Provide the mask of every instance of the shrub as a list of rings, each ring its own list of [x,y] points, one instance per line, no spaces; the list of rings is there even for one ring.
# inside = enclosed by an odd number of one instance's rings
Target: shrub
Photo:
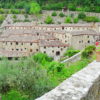
[[[69,10],[75,11],[76,10],[76,6],[74,4],[70,3],[68,6]]]
[[[4,14],[5,12],[3,8],[0,8],[0,14]]]
[[[51,16],[47,16],[45,20],[45,23],[48,24],[52,24],[53,22],[53,20]]]
[[[0,25],[2,23],[5,18],[3,15],[0,15]]]
[[[67,18],[66,16],[65,23],[71,23],[72,21],[71,22],[71,17],[68,16]]]
[[[59,15],[60,17],[64,17],[65,16],[64,13],[61,12]]]
[[[50,10],[57,10],[62,9],[63,6],[64,8],[64,2],[60,3],[62,2],[58,3],[60,2],[56,3],[50,4],[49,3],[42,7],[43,9]]]
[[[80,7],[76,8],[76,11],[84,11],[84,9]]]
[[[29,14],[36,14],[36,15],[40,13],[41,12],[41,8],[39,4],[35,2],[32,2],[30,3]]]
[[[84,19],[86,17],[85,13],[82,12],[78,14],[78,18],[80,19]]]
[[[14,14],[20,14],[20,11],[17,9],[11,9],[11,13]]]
[[[91,56],[95,50],[95,46],[87,46],[82,53],[82,57],[85,58],[87,58]]]
[[[16,19],[18,17],[15,15],[13,15],[13,18]]]
[[[58,13],[54,12],[53,11],[52,16],[57,16],[57,14]]]
[[[71,57],[72,56],[79,52],[80,52],[80,50],[76,50],[72,48],[69,48],[64,55],[65,56]]]
[[[49,58],[46,54],[40,53],[38,53],[33,56],[34,61],[39,62],[37,63],[42,63],[43,59],[44,60],[48,62],[51,62],[53,60],[50,56]]]
[[[2,95],[2,100],[28,100],[28,96],[26,95],[22,95],[19,91],[13,90],[10,91],[6,94]]]
[[[88,16],[86,17],[82,20],[89,22],[99,22],[100,20],[100,19],[95,16]]]
[[[78,18],[74,18],[74,23],[78,23],[79,19]]]
[[[16,8],[20,9],[24,8],[25,5],[27,5],[27,2],[23,1],[19,1],[21,2],[16,2],[15,5]]]

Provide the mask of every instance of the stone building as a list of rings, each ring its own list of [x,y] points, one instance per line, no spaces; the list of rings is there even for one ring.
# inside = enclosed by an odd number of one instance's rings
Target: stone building
[[[52,32],[55,37],[63,43],[67,44],[71,47],[75,48],[76,49],[80,49],[80,50],[85,48],[86,46],[90,45],[94,45],[96,41],[100,40],[100,32],[98,32],[94,30],[88,29],[90,30],[78,31],[60,31],[56,32],[58,31]]]
[[[68,47],[68,45],[64,43],[60,42],[62,41],[56,40],[48,40],[50,41],[46,40],[41,40],[39,44],[40,50],[40,52],[45,53],[48,55],[49,55],[55,59],[56,60],[58,60],[62,55],[63,57],[63,55],[67,49]]]
[[[6,26],[3,28],[8,29],[30,29],[43,30],[49,31],[52,30],[50,31],[59,30],[72,31],[83,30],[92,29],[96,28],[92,25],[94,24],[87,24],[89,23],[83,24],[67,24],[61,25],[63,24],[59,25],[53,25],[55,24],[47,25],[42,24],[40,25],[35,25],[31,23],[15,23],[13,24],[4,25]]]
[[[53,36],[51,32],[51,35],[50,32],[40,32],[40,33],[36,31],[36,32],[32,30],[18,30],[14,29],[16,30],[5,30],[1,36],[0,37],[0,55],[3,56],[12,57],[16,55],[16,57],[25,56],[31,55],[37,52],[42,52],[48,54],[50,56],[55,58],[56,59],[63,55],[63,54],[66,50],[68,47],[68,45],[64,43],[63,43]],[[5,53],[5,54],[2,53],[6,52]],[[12,51],[12,55],[11,53]],[[44,50],[46,51],[43,51]],[[50,53],[51,52],[53,53]]]
[[[71,40],[70,38],[70,44],[68,44],[76,49],[80,49],[81,50],[85,48],[86,46],[91,45],[95,45],[95,42],[98,40],[100,40],[100,33],[97,32],[93,30],[88,30],[84,31],[73,31],[68,33],[72,36],[70,36]]]

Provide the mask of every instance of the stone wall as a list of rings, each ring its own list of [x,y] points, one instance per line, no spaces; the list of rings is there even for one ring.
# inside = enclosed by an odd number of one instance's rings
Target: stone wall
[[[80,52],[75,55],[61,62],[62,63],[70,63],[75,62],[81,59],[81,52]]]
[[[41,97],[36,99],[37,100],[100,100],[100,62],[97,62],[95,61],[93,62],[87,66],[87,67],[73,75],[68,79],[66,80],[54,89],[49,92],[45,94]]]

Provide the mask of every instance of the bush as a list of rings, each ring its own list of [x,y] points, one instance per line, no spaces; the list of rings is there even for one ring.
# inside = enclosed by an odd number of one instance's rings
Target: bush
[[[87,22],[99,22],[100,20],[100,19],[94,16],[88,16],[83,19],[83,20]]]
[[[11,13],[14,14],[20,14],[20,11],[17,9],[11,9]]]
[[[42,7],[43,9],[48,10],[57,10],[62,9],[63,6],[64,8],[65,2],[62,2],[58,3],[60,2],[56,3],[50,4],[49,3]]]
[[[8,93],[1,96],[2,98],[2,100],[28,100],[28,96],[26,95],[22,95],[19,91],[13,90],[9,91]]]
[[[52,16],[57,16],[57,14],[58,13],[54,12],[53,11]]]
[[[0,15],[0,24],[4,21],[5,17],[2,15]]]
[[[40,13],[41,12],[41,8],[39,4],[35,2],[32,2],[30,3],[29,14],[36,14],[36,15]]]
[[[74,23],[78,23],[79,19],[78,18],[74,18]]]
[[[71,18],[72,17],[67,17],[66,16],[65,23],[72,23]]]
[[[82,57],[85,58],[87,58],[91,56],[95,50],[96,49],[95,46],[90,46],[86,47],[82,53]]]
[[[60,17],[64,17],[65,16],[64,13],[61,12],[59,15]]]
[[[21,9],[25,7],[23,6],[27,5],[27,2],[26,1],[19,1],[21,2],[16,2],[15,5],[16,8]]]
[[[45,23],[48,24],[53,24],[53,20],[51,16],[47,16],[46,20],[45,18]]]
[[[0,8],[0,14],[4,14],[5,12],[3,8]]]
[[[69,10],[75,11],[76,10],[76,6],[74,4],[70,3],[68,6]]]
[[[80,50],[76,50],[72,48],[69,48],[64,55],[65,56],[71,57],[72,56],[79,52],[80,52]]]
[[[84,9],[80,7],[76,8],[76,11],[84,11]]]
[[[78,14],[78,18],[80,19],[84,19],[86,17],[85,13],[82,12]]]
[[[43,60],[47,61],[45,62],[50,62],[54,59],[50,57],[49,58],[46,54],[40,53],[38,53],[33,56],[34,61],[39,62],[37,63],[42,63]]]
[[[16,19],[18,17],[15,15],[13,15],[13,19]]]

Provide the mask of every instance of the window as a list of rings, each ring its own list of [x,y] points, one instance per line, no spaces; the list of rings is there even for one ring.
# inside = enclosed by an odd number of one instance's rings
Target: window
[[[20,50],[23,51],[23,49]]]
[[[60,52],[58,50],[56,53],[56,56],[59,56],[60,54]]]
[[[37,33],[37,37],[39,34],[40,33]]]
[[[64,30],[64,26],[62,26],[62,30]]]
[[[30,49],[30,53],[31,52],[34,50]]]
[[[64,48],[61,48],[61,52],[63,49]]]
[[[39,51],[37,48],[36,51]]]
[[[23,43],[20,44],[23,45]]]
[[[46,49],[46,46],[43,47]]]
[[[78,42],[81,43],[81,41]]]
[[[66,46],[63,47],[66,48]]]
[[[16,45],[18,45],[18,42],[16,42]]]
[[[16,49],[17,52],[19,49]]]
[[[29,44],[32,45],[32,43]]]
[[[12,46],[12,43],[11,44]]]
[[[51,51],[54,53],[54,50]]]
[[[88,38],[90,37],[88,36],[87,36]]]
[[[87,42],[90,43],[90,41]]]

